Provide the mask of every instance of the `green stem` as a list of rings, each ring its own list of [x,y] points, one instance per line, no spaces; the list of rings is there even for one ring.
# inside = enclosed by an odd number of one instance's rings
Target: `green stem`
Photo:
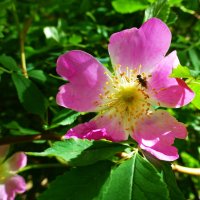
[[[195,43],[194,43],[184,50],[182,51],[184,52],[189,51],[189,50],[194,48],[195,47],[196,47],[200,45],[200,41],[199,41]]]
[[[16,25],[18,32],[19,36],[20,48],[21,66],[21,69],[23,74],[25,78],[28,78],[28,75],[26,65],[25,46],[25,39],[26,33],[28,29],[29,26],[25,24],[22,30],[21,31],[19,19],[17,14],[16,5],[15,7],[15,2],[13,2],[12,6],[13,14]]]
[[[51,163],[49,164],[35,164],[29,165],[19,170],[18,173],[19,173],[29,170],[34,169],[49,168],[65,167],[67,167],[67,165],[66,165],[55,163]]]
[[[57,134],[51,133],[45,133],[43,134],[28,135],[18,136],[10,136],[2,138],[0,138],[0,145],[11,144],[27,142],[31,142],[37,140],[48,140],[59,141],[63,140],[63,137]]]
[[[0,67],[0,71],[1,70],[7,73],[11,74],[12,72],[2,67]]]

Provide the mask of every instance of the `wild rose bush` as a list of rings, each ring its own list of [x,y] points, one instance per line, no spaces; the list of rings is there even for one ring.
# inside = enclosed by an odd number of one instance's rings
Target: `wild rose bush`
[[[200,30],[198,21],[200,5],[196,0],[192,2],[155,0],[134,2],[117,0],[110,2],[105,1],[97,2],[85,1],[81,2],[71,1],[13,1],[3,0],[0,4],[1,8],[0,33],[2,52],[0,56],[1,95],[0,162],[0,200],[24,199],[53,200],[66,200],[70,199],[81,200],[144,200],[169,200],[198,199],[200,192],[198,182],[200,173],[199,154],[199,83],[199,38]]]
[[[149,152],[159,159],[163,160],[172,161],[178,158],[177,149],[171,146],[175,138],[184,138],[187,136],[185,126],[178,122],[165,111],[155,110],[153,106],[175,107],[180,107],[189,103],[193,99],[194,94],[190,88],[186,85],[182,79],[171,78],[168,76],[172,73],[172,69],[179,65],[179,61],[175,51],[164,57],[169,47],[171,39],[171,33],[167,26],[159,19],[153,18],[143,24],[141,28],[134,28],[113,34],[110,39],[110,43],[108,47],[114,70],[113,74],[105,68],[94,58],[90,55],[82,51],[71,51],[59,57],[57,64],[57,73],[71,82],[62,86],[57,96],[57,102],[62,106],[73,109],[80,112],[89,112],[87,111],[100,112],[97,116],[86,125],[78,125],[75,130],[71,129],[66,137],[70,137],[75,136],[79,138],[89,134],[88,139],[99,139],[103,138],[115,141],[120,141],[127,140],[129,135],[136,140],[141,148]]]

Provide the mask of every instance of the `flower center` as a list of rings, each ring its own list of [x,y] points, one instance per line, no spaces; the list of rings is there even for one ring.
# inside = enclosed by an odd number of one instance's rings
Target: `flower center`
[[[120,66],[116,66],[114,75],[108,72],[105,73],[109,79],[105,86],[102,94],[98,94],[101,100],[101,103],[99,103],[100,113],[109,113],[111,120],[113,116],[120,118],[120,123],[122,122],[124,126],[125,130],[132,130],[136,120],[137,119],[143,116],[151,113],[151,109],[149,101],[149,97],[147,93],[147,77],[148,77],[145,73],[139,74],[137,70],[132,70],[127,67],[125,72],[120,70]]]
[[[121,95],[121,100],[128,104],[132,103],[134,99],[134,88],[133,86],[129,86],[125,87],[122,86],[121,90],[119,92],[120,97]]]

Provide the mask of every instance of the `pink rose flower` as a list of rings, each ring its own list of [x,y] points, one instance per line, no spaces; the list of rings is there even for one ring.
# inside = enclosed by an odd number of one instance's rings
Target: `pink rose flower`
[[[0,200],[14,200],[15,197],[17,193],[21,193],[25,192],[26,188],[26,184],[24,178],[21,176],[17,175],[17,171],[25,166],[26,166],[27,160],[27,159],[26,155],[22,152],[18,152],[16,153],[6,160],[5,160],[9,146],[7,145],[4,145],[0,146]]]
[[[166,56],[171,40],[171,34],[169,28],[160,20],[156,18],[151,18],[138,29],[134,28],[129,29],[116,33],[111,36],[108,48],[114,72],[112,73],[88,53],[78,50],[74,50],[64,54],[59,57],[57,63],[57,73],[70,82],[61,86],[57,95],[57,103],[62,106],[68,108],[81,112],[98,112],[98,115],[88,123],[82,124],[68,131],[66,138],[75,137],[93,139],[99,139],[103,138],[118,141],[126,140],[130,136],[137,141],[141,149],[146,150],[159,159],[164,160],[171,161],[178,158],[178,153],[176,148],[172,146],[175,138],[184,138],[188,135],[185,126],[163,110],[155,110],[155,107],[166,107],[177,108],[185,105],[192,101],[194,94],[182,79],[174,78],[170,78],[169,76],[173,69],[179,65],[179,61],[175,50]]]

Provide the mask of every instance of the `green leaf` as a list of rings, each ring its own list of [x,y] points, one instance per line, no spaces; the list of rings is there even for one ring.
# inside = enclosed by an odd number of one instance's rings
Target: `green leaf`
[[[182,193],[178,187],[176,181],[175,177],[170,164],[165,162],[166,163],[162,162],[162,168],[164,175],[164,179],[167,185],[169,192],[170,196],[170,200],[176,200],[174,199],[181,200],[185,200],[185,199]]]
[[[20,69],[17,65],[17,64],[13,58],[9,56],[5,55],[1,55],[0,58],[0,64],[7,69],[11,71],[19,71]]]
[[[166,185],[163,181],[162,174],[159,173],[148,161],[143,158],[136,152],[135,155],[130,159],[124,162],[120,165],[112,169],[110,176],[102,187],[101,192],[97,198],[94,199],[99,200],[109,200],[111,199],[120,200],[169,200],[169,196]]]
[[[72,110],[69,110],[65,109],[61,111],[53,118],[52,123],[47,129],[50,129],[55,128],[61,125],[64,126],[72,124],[77,118],[77,117],[81,115],[82,114],[78,112],[78,113]]]
[[[7,9],[7,8],[11,7],[11,5],[12,1],[10,0],[1,0],[0,5],[1,10]]]
[[[10,133],[13,135],[32,135],[37,134],[40,132],[32,129],[22,127],[19,123],[15,121],[12,121],[8,123],[3,126],[10,130]]]
[[[61,176],[57,177],[57,179],[50,184],[49,187],[44,193],[39,196],[38,200],[91,200],[95,198],[95,197],[99,192],[101,188],[108,176],[110,171],[111,166],[111,162],[99,162],[99,163],[92,165],[89,166],[76,168],[72,169]]]
[[[194,157],[193,156],[195,155],[192,155],[186,152],[182,152],[181,155],[181,159],[182,157],[183,162],[187,167],[196,168],[200,168],[200,161]]]
[[[178,17],[178,16],[175,12],[171,11],[168,18],[166,22],[167,22],[168,25],[172,25],[173,24],[177,21]]]
[[[96,162],[100,160],[106,160],[111,158],[117,153],[122,151],[126,148],[128,148],[126,146],[121,144],[109,142],[107,141],[93,141],[78,139],[72,139],[74,138],[63,141],[59,141],[54,143],[53,146],[40,153],[31,152],[27,153],[30,155],[37,156],[55,156],[60,158],[64,161],[72,165],[79,166],[91,164]]]
[[[43,95],[36,85],[29,79],[26,78],[21,75],[20,75],[13,73],[12,75],[12,79],[15,86],[17,90],[18,97],[20,102],[23,106],[28,112],[40,115],[42,117],[44,117],[44,114],[46,110],[47,104],[45,97]]]
[[[114,9],[118,12],[123,14],[136,12],[137,11],[146,9],[148,5],[148,2],[144,0],[143,1],[139,0],[114,0],[113,2],[112,0],[112,5]]]
[[[195,80],[195,79],[188,84],[190,88],[194,91],[195,95],[195,97],[193,101],[192,102],[193,106],[194,104],[199,110],[200,108],[200,80]]]
[[[115,143],[107,141],[93,141],[93,145],[90,147],[86,149],[76,158],[71,160],[70,163],[72,165],[76,166],[80,166],[92,164],[98,161],[103,160],[112,160],[113,156],[120,152],[125,151],[125,150],[127,147],[128,146],[119,143]]]
[[[170,77],[177,78],[188,78],[192,77],[191,74],[191,73],[188,67],[183,67],[185,66],[178,65],[177,68],[174,68],[171,75],[170,76]]]
[[[27,153],[30,155],[37,156],[54,156],[62,158],[64,161],[68,161],[75,158],[79,155],[81,154],[81,152],[93,145],[93,141],[77,139],[69,139],[65,141],[60,141],[53,143],[52,147],[51,147],[47,149],[43,152],[39,153],[31,152]]]
[[[39,70],[32,70],[28,72],[29,77],[34,79],[34,80],[39,82],[44,83],[47,81],[47,77],[45,73],[43,72],[45,71]]]
[[[194,70],[199,71],[200,71],[200,60],[198,54],[194,48],[192,49],[190,49],[189,52],[189,56],[194,67]]]
[[[162,161],[157,159],[149,153],[148,152],[144,152],[145,156],[156,168],[163,176],[163,180],[166,184],[168,189],[170,200],[178,199],[179,200],[184,200],[183,194],[182,193],[178,187],[176,181],[174,174],[171,167],[171,164],[167,162]]]
[[[69,43],[75,45],[76,45],[82,42],[82,37],[78,35],[74,34],[69,38]]]
[[[165,0],[157,0],[157,1],[147,8],[145,11],[144,21],[146,21],[151,18],[154,17],[160,18],[162,21],[166,22],[168,19],[170,12],[170,6],[169,6],[167,1]]]
[[[169,5],[172,6],[181,6],[181,4],[183,0],[168,0]]]

